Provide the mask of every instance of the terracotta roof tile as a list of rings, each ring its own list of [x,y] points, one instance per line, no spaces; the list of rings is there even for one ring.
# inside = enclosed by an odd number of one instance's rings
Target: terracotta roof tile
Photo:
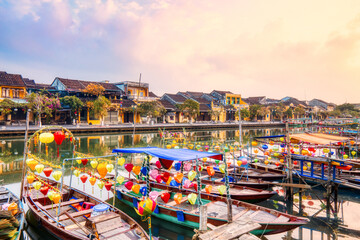
[[[23,80],[21,75],[17,74],[9,74],[5,72],[0,72],[0,85],[3,86],[25,87],[25,84]]]
[[[74,91],[81,91],[85,89],[89,84],[96,84],[100,85],[104,87],[106,91],[122,91],[113,84],[109,83],[91,81],[77,80],[70,79],[58,78],[64,85],[67,89],[67,90]]]

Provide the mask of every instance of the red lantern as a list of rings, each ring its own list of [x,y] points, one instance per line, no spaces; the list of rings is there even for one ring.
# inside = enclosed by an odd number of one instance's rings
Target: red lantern
[[[85,174],[80,177],[80,178],[83,183],[85,183],[86,182],[88,177],[87,178],[87,174],[86,176]]]
[[[57,145],[61,145],[64,139],[65,139],[65,135],[63,131],[57,131],[52,135],[54,135],[54,139]]]
[[[46,177],[50,177],[51,174],[53,170],[51,167],[47,167],[46,169],[45,167],[43,171]]]
[[[49,187],[48,186],[44,186],[40,188],[40,192],[44,195],[46,195],[48,193]]]
[[[112,183],[108,182],[106,183],[105,184],[105,188],[108,190],[106,191],[110,191],[112,186]]]
[[[168,180],[170,176],[171,175],[167,172],[163,172],[162,174],[161,172],[161,179],[166,183]]]
[[[89,159],[81,159],[82,164],[85,166],[87,164],[88,160]]]
[[[161,198],[166,204],[168,202],[170,198],[170,194],[167,192],[165,192],[161,194]]]

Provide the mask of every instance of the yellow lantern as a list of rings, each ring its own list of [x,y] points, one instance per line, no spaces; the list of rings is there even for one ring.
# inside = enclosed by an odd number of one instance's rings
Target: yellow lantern
[[[37,164],[38,166],[38,162],[36,160],[32,159],[28,159],[27,161],[26,159],[26,163],[32,171],[34,171],[36,166]]]
[[[53,178],[57,181],[59,181],[62,175],[62,172],[58,170],[56,171],[52,174]]]
[[[39,174],[43,171],[44,167],[44,165],[42,164],[37,164],[35,167],[35,169]]]
[[[251,144],[253,145],[251,146],[255,146],[254,147],[258,145],[258,142],[254,141],[253,140]]]
[[[47,144],[53,142],[54,140],[54,136],[53,134],[49,132],[44,132],[46,133],[41,133],[39,137],[40,142],[43,143]]]
[[[98,172],[103,179],[107,174],[108,171],[107,170],[106,165],[107,167],[106,163],[99,163],[97,167]]]

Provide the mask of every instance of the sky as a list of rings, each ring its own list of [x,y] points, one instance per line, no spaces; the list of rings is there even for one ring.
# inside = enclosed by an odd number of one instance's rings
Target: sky
[[[360,103],[360,5],[358,0],[304,0],[300,1],[278,0],[228,0],[224,1],[214,0],[141,0],[135,1],[115,0],[0,0],[0,71],[15,73],[42,83],[51,83],[55,77],[94,81],[108,80],[112,82],[127,81],[138,81],[141,72],[143,82],[150,83],[150,90],[159,95],[181,91],[193,91],[210,92],[215,89],[232,91],[245,97],[254,96],[265,96],[278,99],[287,96],[292,96],[302,100],[321,99],[339,104],[346,102]]]

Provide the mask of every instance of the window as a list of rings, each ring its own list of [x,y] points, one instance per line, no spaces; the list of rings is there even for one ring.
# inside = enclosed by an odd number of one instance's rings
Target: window
[[[237,104],[240,104],[240,98],[237,98]]]
[[[230,104],[231,98],[229,97],[227,97],[227,104]]]

